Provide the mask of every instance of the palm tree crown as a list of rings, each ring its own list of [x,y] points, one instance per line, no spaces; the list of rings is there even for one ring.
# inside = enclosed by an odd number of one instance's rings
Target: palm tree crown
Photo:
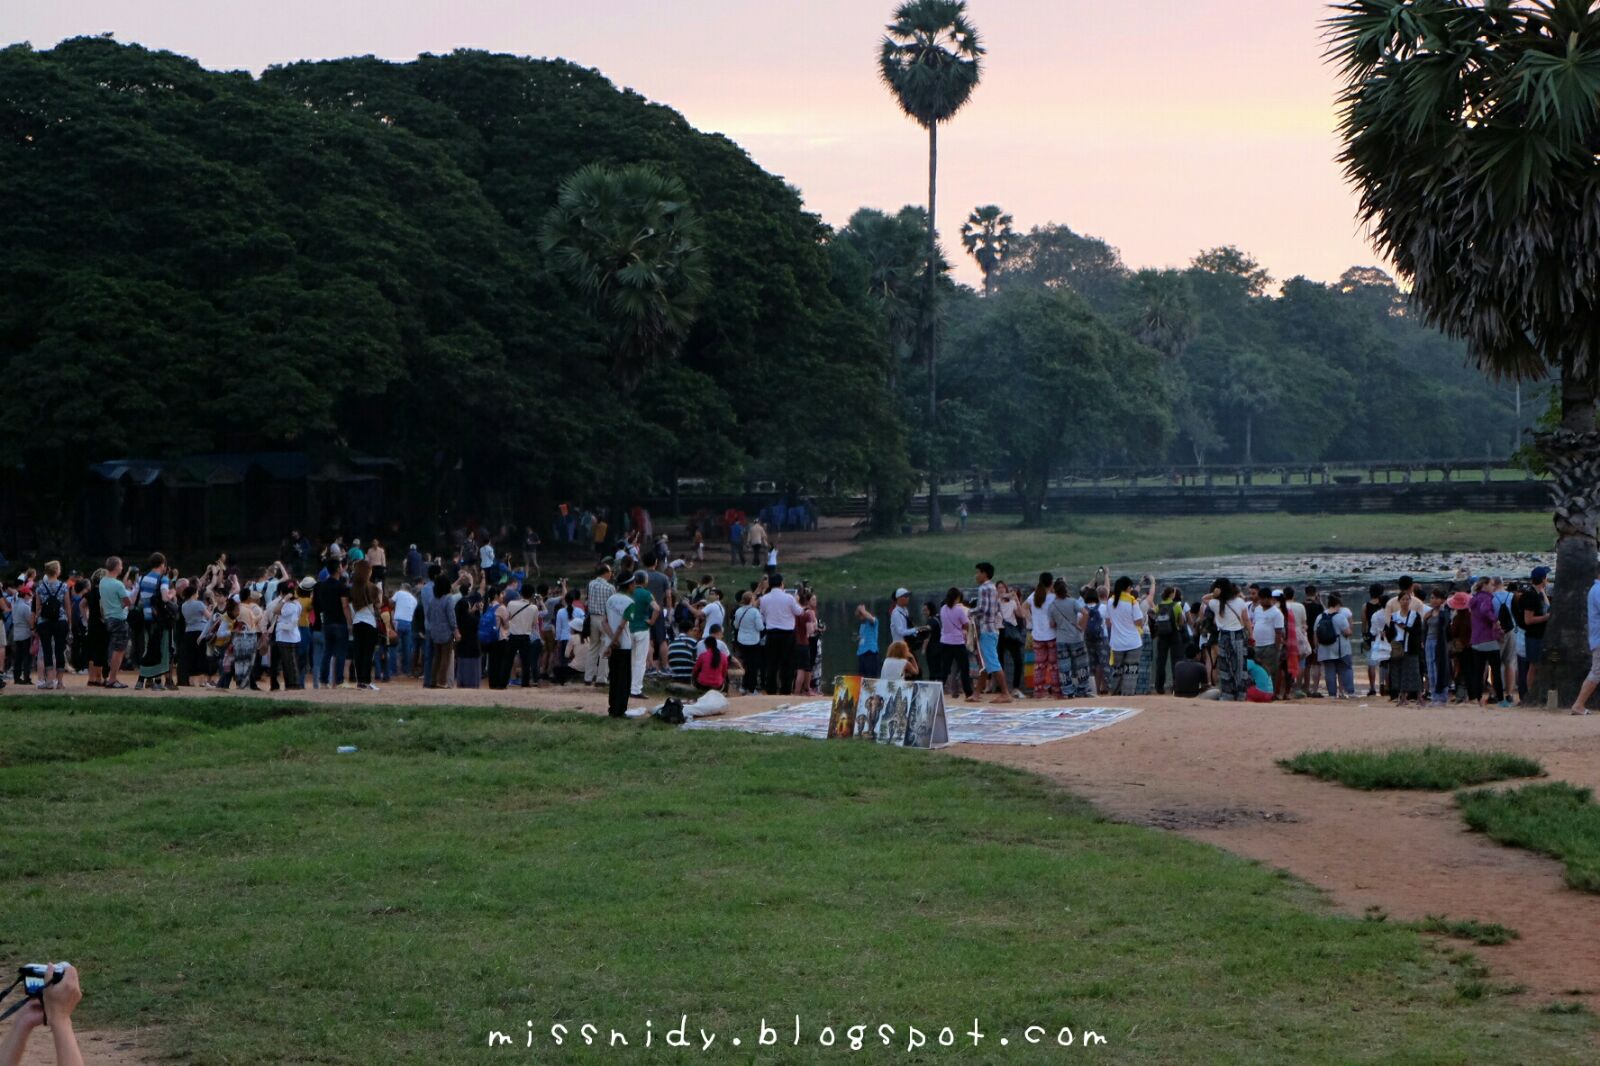
[[[985,53],[975,29],[965,16],[966,0],[910,0],[898,7],[882,41],[879,64],[881,78],[895,95],[905,113],[926,128],[949,120],[967,101],[981,78],[981,56]]]
[[[995,204],[973,209],[961,231],[961,240],[965,249],[977,262],[983,274],[986,295],[991,291],[991,275],[1009,256],[1012,242],[1017,235],[1013,227],[1014,218]]]
[[[1592,0],[1543,0],[1527,3],[1462,0],[1349,0],[1328,23],[1332,50],[1348,82],[1342,100],[1343,164],[1361,196],[1361,213],[1379,246],[1412,284],[1414,301],[1435,325],[1468,341],[1476,359],[1491,372],[1514,377],[1536,376],[1569,360],[1576,375],[1595,381],[1600,351],[1600,175],[1595,149],[1600,133],[1600,15]]]
[[[611,327],[614,359],[613,371],[625,391],[632,391],[652,364],[672,353],[691,327],[708,284],[703,229],[682,181],[643,163],[614,168],[593,163],[575,172],[561,185],[557,203],[546,215],[539,242],[555,270],[591,299],[597,315]]]

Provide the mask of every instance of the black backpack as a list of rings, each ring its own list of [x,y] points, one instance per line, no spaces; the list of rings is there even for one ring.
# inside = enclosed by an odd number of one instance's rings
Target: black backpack
[[[663,723],[675,725],[683,725],[686,721],[682,701],[675,697],[668,697],[654,716]]]
[[[1325,647],[1335,646],[1338,640],[1338,634],[1333,623],[1332,614],[1325,611],[1318,618],[1315,628],[1315,632],[1318,644]]]
[[[1154,628],[1155,635],[1164,638],[1169,638],[1175,635],[1177,628],[1175,614],[1177,606],[1175,602],[1168,601],[1160,604],[1157,609]]]
[[[49,584],[41,584],[39,588],[40,596],[37,623],[52,623],[62,620],[65,616],[64,594],[66,586],[57,580],[52,591]]]

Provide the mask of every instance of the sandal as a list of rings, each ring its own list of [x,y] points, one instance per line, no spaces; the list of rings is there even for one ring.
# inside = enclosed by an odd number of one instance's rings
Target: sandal
[[[128,687],[125,683],[118,681],[116,682],[105,683],[101,686],[108,689],[127,689]]]

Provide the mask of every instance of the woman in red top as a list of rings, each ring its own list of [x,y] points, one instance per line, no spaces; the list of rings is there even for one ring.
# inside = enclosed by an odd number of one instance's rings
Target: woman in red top
[[[713,625],[704,640],[693,671],[693,681],[697,689],[702,692],[726,690],[729,668],[735,662],[721,640],[722,626]]]

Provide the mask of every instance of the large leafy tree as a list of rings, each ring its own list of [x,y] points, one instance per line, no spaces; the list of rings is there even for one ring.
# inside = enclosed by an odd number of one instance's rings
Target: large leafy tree
[[[697,132],[678,113],[617,88],[597,72],[565,62],[463,50],[400,64],[369,58],[295,64],[267,71],[262,80],[318,111],[354,111],[431,140],[448,153],[501,215],[506,235],[532,262],[545,262],[536,245],[542,224],[562,182],[584,165],[648,163],[681,178],[703,222],[710,288],[682,345],[669,383],[692,391],[695,414],[687,420],[652,399],[669,380],[651,380],[630,403],[610,393],[606,339],[567,287],[534,268],[519,299],[549,313],[564,330],[542,345],[542,365],[561,379],[549,394],[607,418],[573,417],[559,436],[575,445],[565,461],[536,471],[547,493],[583,496],[604,472],[595,461],[607,453],[593,437],[623,423],[650,435],[658,462],[629,476],[640,489],[671,477],[673,465],[693,474],[762,477],[787,487],[861,486],[871,479],[880,457],[904,449],[904,427],[895,415],[880,419],[891,358],[866,292],[836,281],[828,230],[784,180],[764,172],[728,138]],[[818,411],[840,411],[848,405],[861,416],[834,420],[819,434]],[[811,396],[817,403],[772,403],[774,396]]]
[[[1007,466],[1023,504],[1023,525],[1040,525],[1050,476],[1063,468],[1081,467],[1095,461],[1138,462],[1161,455],[1173,430],[1161,357],[1097,314],[1075,293],[1018,287],[981,302],[951,328],[952,376],[978,418],[976,449],[986,450]]]
[[[1118,250],[1102,239],[1077,233],[1066,225],[1050,224],[1037,227],[1011,241],[1008,258],[998,266],[995,276],[996,288],[1018,285],[1071,290],[1084,297],[1098,313],[1114,314],[1125,308],[1131,275]]]
[[[1596,531],[1600,510],[1600,431],[1597,427],[1600,368],[1600,116],[1600,11],[1591,0],[1349,0],[1329,22],[1333,48],[1348,83],[1342,98],[1343,163],[1361,198],[1361,213],[1379,246],[1411,284],[1413,301],[1431,323],[1466,340],[1472,357],[1489,373],[1513,379],[1559,374],[1561,424],[1536,441],[1554,480],[1558,556],[1553,641],[1559,653],[1555,673],[1564,698],[1574,695],[1587,663],[1584,599],[1596,571]]]
[[[695,318],[708,285],[703,245],[705,232],[682,181],[643,163],[613,168],[590,163],[563,182],[556,204],[547,215],[539,244],[558,272],[589,299],[593,311],[605,325],[613,355],[612,374],[629,396],[649,372],[676,353]]]
[[[242,75],[210,73],[188,58],[82,37],[41,53],[19,45],[0,53],[0,236],[8,252],[0,266],[0,369],[12,379],[38,383],[17,393],[28,432],[12,436],[0,461],[25,463],[35,475],[29,495],[42,546],[60,546],[85,462],[120,455],[156,456],[301,445],[321,461],[354,452],[396,455],[412,466],[421,495],[428,494],[431,471],[476,464],[471,399],[509,391],[523,339],[545,328],[515,294],[527,266],[507,243],[494,210],[438,146],[367,117],[310,110]],[[523,361],[517,380],[534,391],[546,382],[541,367]],[[508,433],[500,454],[531,458]]]
[[[928,373],[928,410],[930,423],[937,423],[937,235],[936,231],[938,126],[952,118],[965,104],[981,78],[981,59],[985,52],[974,27],[967,18],[965,0],[909,0],[898,7],[880,45],[879,75],[906,114],[929,132],[929,176],[927,218],[925,300],[922,325],[922,345]],[[935,532],[942,530],[937,471],[929,469],[929,529]]]
[[[961,239],[963,247],[977,262],[983,276],[985,296],[992,295],[992,275],[1009,256],[1012,242],[1017,236],[1013,226],[1014,218],[998,206],[992,204],[975,208],[962,226]]]

